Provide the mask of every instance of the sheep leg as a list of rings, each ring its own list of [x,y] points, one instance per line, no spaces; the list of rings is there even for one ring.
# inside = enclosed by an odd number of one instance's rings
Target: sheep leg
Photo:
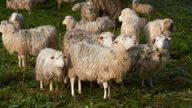
[[[108,97],[110,100],[111,96],[111,91],[110,88],[111,90],[110,86],[111,84],[109,82],[108,87]]]
[[[21,66],[21,56],[18,55],[19,65],[20,68]]]
[[[26,66],[25,61],[25,56],[23,55],[21,55],[22,66],[25,67]]]
[[[106,82],[103,83],[104,91],[104,99],[108,98],[107,97],[107,93],[108,83]]]
[[[40,88],[42,91],[43,87],[43,83],[44,82],[40,81]]]
[[[148,21],[150,21],[150,17],[148,12],[147,14],[148,18]]]
[[[56,91],[59,91],[59,86],[60,85],[56,84]]]
[[[68,77],[65,77],[64,80],[64,84],[67,84]]]
[[[149,84],[152,89],[153,87],[153,85],[152,78],[149,79]]]
[[[75,95],[74,90],[74,86],[75,78],[70,78],[71,88],[71,94],[74,98]]]
[[[80,96],[82,92],[81,91],[81,81],[82,80],[78,79],[78,92]]]
[[[50,90],[52,93],[53,90],[52,79],[50,82]]]
[[[144,80],[143,78],[141,83],[142,87],[145,87],[145,78]]]

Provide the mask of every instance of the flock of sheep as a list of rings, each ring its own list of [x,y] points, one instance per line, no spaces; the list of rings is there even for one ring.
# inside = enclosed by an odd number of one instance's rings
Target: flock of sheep
[[[2,40],[5,48],[10,54],[15,53],[18,55],[19,63],[19,67],[26,67],[26,61],[25,59],[27,54],[37,56],[35,70],[36,76],[36,80],[40,82],[40,88],[43,89],[43,83],[50,83],[50,91],[53,91],[53,82],[63,82],[67,83],[67,79],[70,78],[71,90],[71,95],[75,97],[74,87],[75,79],[78,79],[78,93],[81,94],[81,81],[97,81],[98,83],[103,85],[104,91],[104,99],[110,98],[111,81],[115,81],[120,84],[128,74],[136,73],[141,79],[141,85],[145,87],[145,80],[149,80],[149,85],[153,88],[152,78],[156,72],[163,68],[169,56],[171,44],[171,35],[176,29],[173,20],[168,18],[162,19],[157,19],[153,21],[146,22],[147,20],[138,16],[136,12],[148,14],[153,11],[153,7],[151,5],[139,3],[139,0],[133,0],[132,9],[124,7],[126,0],[87,0],[85,2],[73,4],[72,10],[81,12],[81,20],[77,21],[74,17],[69,15],[65,17],[62,23],[66,26],[66,31],[63,42],[64,46],[63,52],[57,50],[57,40],[58,36],[57,29],[51,25],[45,25],[28,29],[25,28],[26,23],[24,17],[18,13],[13,13],[8,20],[1,21],[0,27],[0,31],[2,34]],[[15,10],[20,9],[25,9],[30,10],[34,3],[38,3],[46,0],[6,0],[7,8],[11,8]],[[148,43],[144,44],[140,44],[140,33],[141,27],[144,27],[144,32]],[[121,26],[120,36],[116,36],[107,30],[120,26]],[[63,1],[72,3],[76,0],[58,0],[58,9]],[[114,11],[109,12],[111,7]],[[112,4],[106,4],[107,1]]]

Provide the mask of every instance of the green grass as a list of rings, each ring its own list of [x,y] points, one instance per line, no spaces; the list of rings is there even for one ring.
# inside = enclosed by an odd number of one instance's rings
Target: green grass
[[[89,87],[89,82],[83,82],[83,96],[77,96],[74,99],[70,94],[70,88],[69,84],[64,88],[62,83],[59,92],[50,93],[47,85],[43,92],[39,88],[39,83],[35,79],[34,67],[35,63],[35,57],[28,56],[27,61],[28,65],[26,69],[19,68],[18,65],[17,55],[9,55],[3,46],[1,38],[0,41],[0,108],[30,108],[28,107],[37,108],[49,108],[53,107],[60,108],[117,108],[121,107],[128,108],[142,108],[147,106],[154,108],[192,108],[192,52],[192,22],[192,0],[146,0],[151,4],[155,7],[155,11],[150,15],[152,20],[159,18],[164,18],[168,17],[174,20],[177,28],[177,32],[173,34],[171,54],[171,58],[168,63],[165,69],[158,73],[154,79],[154,83],[155,87],[152,89],[148,87],[144,88],[140,87],[140,80],[136,77],[131,78],[131,80],[119,85],[114,83],[112,86],[112,100],[103,100],[103,89],[95,83],[93,88]],[[72,12],[70,5],[63,4],[61,10],[58,10],[57,7],[56,0],[50,0],[45,4],[38,5],[33,11],[31,15],[29,16],[28,12],[23,10],[18,12],[23,14],[26,20],[27,28],[35,27],[40,25],[49,24],[53,25],[58,28],[59,34],[59,49],[62,50],[63,48],[62,42],[65,31],[65,27],[62,25],[62,21],[66,15],[72,15],[79,19],[81,14]],[[13,11],[5,8],[5,0],[0,0],[0,21],[8,19],[9,16]],[[146,42],[145,37],[141,34],[142,43]],[[25,79],[23,84],[23,74]],[[129,8],[131,3],[129,0]],[[116,34],[120,33],[117,30]],[[145,0],[141,1],[145,2]]]

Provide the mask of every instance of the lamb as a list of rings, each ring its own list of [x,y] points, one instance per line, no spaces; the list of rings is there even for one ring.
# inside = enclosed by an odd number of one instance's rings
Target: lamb
[[[10,22],[14,24],[16,29],[24,29],[26,27],[25,22],[25,20],[23,16],[22,15],[22,14],[15,12],[13,13],[12,13],[9,19]]]
[[[50,25],[42,26],[27,30],[25,29],[21,30],[17,30],[14,25],[14,24],[8,21],[2,21],[0,25],[0,31],[2,34],[2,40],[5,48],[10,54],[14,53],[14,52],[18,54],[19,63],[19,67],[21,67],[21,63],[24,68],[25,66],[25,58],[26,54],[35,55],[37,55],[41,49],[48,47],[52,48],[56,48],[57,46],[57,32],[56,28]]]
[[[176,27],[173,20],[169,18],[164,18],[166,19],[157,19],[153,21],[148,22],[146,26],[144,27],[144,31],[145,35],[147,38],[148,43],[152,44],[153,40],[157,37],[156,36],[162,35],[160,34],[163,34],[170,37],[172,33],[176,31]]]
[[[141,0],[133,0],[132,5],[132,9],[137,12],[141,13],[148,14],[152,12],[154,10],[152,6],[148,4],[142,4],[138,2]]]
[[[49,82],[50,84],[50,91],[54,90],[53,89],[53,81],[58,82],[59,82],[63,79],[65,74],[64,75],[63,70],[65,66],[65,64],[63,59],[63,55],[61,51],[56,51],[55,49],[47,48],[46,48],[41,50],[37,57],[36,64],[35,72],[36,74],[36,80],[39,81],[40,81],[40,89],[43,89],[43,82]]]
[[[101,46],[88,44],[84,42],[80,42],[76,44],[71,45],[69,49],[70,60],[69,65],[69,70],[68,75],[70,79],[71,85],[71,92],[72,96],[75,96],[74,89],[74,84],[76,76],[78,79],[78,93],[81,94],[81,81],[83,80],[93,81],[97,81],[99,84],[102,83],[104,88],[104,99],[109,98],[110,96],[110,84],[109,84],[111,80],[115,80],[118,83],[122,82],[124,76],[129,69],[129,64],[127,50],[128,52],[129,48],[133,47],[135,44],[134,40],[126,36],[122,35],[116,38],[116,39],[110,48],[102,47]]]
[[[150,87],[153,87],[152,78],[156,72],[157,73],[160,69],[164,68],[166,62],[169,57],[170,43],[171,38],[164,35],[158,35],[154,40],[152,45],[148,44],[141,44],[137,46],[136,46],[129,50],[129,55],[131,59],[132,57],[131,63],[132,67],[129,71],[135,72],[139,74],[139,76],[142,80],[141,84],[143,88],[145,85],[145,80],[149,80]]]
[[[74,29],[70,31],[67,31],[64,37],[65,38],[63,42],[64,44],[64,58],[68,58],[68,50],[69,46],[72,46],[70,45],[75,44],[82,41],[85,41],[90,44],[98,44],[105,47],[111,47],[112,43],[113,40],[115,36],[114,34],[109,32],[105,32],[100,34],[94,34],[87,32],[86,31],[77,29]]]
[[[129,36],[136,41],[137,44],[139,44],[139,40],[140,28],[140,19],[134,11],[129,8],[124,8],[126,9],[123,9],[120,16],[119,17],[119,21],[122,22],[121,30],[121,34]]]
[[[72,4],[77,0],[57,0],[58,8],[59,9],[60,9],[60,5],[64,2],[67,3],[71,3]]]
[[[63,24],[67,26],[66,27],[67,30],[78,29],[87,31],[91,33],[98,33],[96,34],[107,31],[109,29],[114,27],[115,25],[113,20],[106,16],[104,17],[99,17],[95,20],[97,21],[86,22],[82,21],[77,22],[74,17],[70,16],[66,16],[64,20],[63,19]]]

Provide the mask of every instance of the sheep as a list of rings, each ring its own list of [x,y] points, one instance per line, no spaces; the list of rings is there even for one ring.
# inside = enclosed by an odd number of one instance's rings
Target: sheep
[[[148,44],[141,44],[134,47],[129,50],[129,55],[132,59],[130,64],[132,65],[129,71],[135,72],[138,73],[138,74],[142,81],[141,84],[143,88],[145,85],[145,80],[149,80],[149,83],[150,87],[153,87],[152,78],[154,75],[156,73],[161,69],[164,67],[166,62],[169,57],[170,43],[171,38],[164,35],[158,35],[154,40],[152,45]]]
[[[112,43],[113,40],[115,36],[114,34],[109,32],[105,32],[100,34],[94,34],[87,32],[83,30],[76,29],[72,29],[74,30],[68,31],[66,32],[64,36],[64,38],[65,38],[63,42],[64,46],[64,52],[63,50],[64,55],[64,59],[65,57],[67,60],[68,56],[68,49],[71,44],[75,44],[82,41],[85,41],[90,44],[98,44],[105,47],[111,47]]]
[[[85,43],[87,42],[80,42],[76,44],[71,45],[69,49],[69,53],[70,57],[68,76],[69,76],[71,85],[71,95],[75,97],[74,88],[74,83],[76,76],[78,79],[78,93],[81,94],[81,81],[87,80],[90,81],[97,81],[99,84],[102,83],[104,88],[104,96],[103,98],[105,99],[110,97],[110,86],[109,81],[114,80],[118,83],[122,82],[124,76],[129,69],[129,64],[127,51],[136,44],[135,43],[132,38],[122,35],[118,37],[117,37],[111,47],[102,47],[97,45],[89,44]]]
[[[22,15],[22,14],[15,12],[14,13],[13,12],[9,18],[9,21],[13,23],[14,24],[16,29],[24,29],[26,27],[25,22],[25,20],[23,16]]]
[[[104,17],[99,17],[95,20],[97,21],[86,22],[82,21],[77,22],[74,17],[70,16],[66,16],[62,23],[64,24],[62,25],[66,25],[66,29],[69,30],[75,29],[79,29],[87,31],[91,33],[100,33],[108,30],[109,29],[114,27],[115,25],[113,21],[113,20],[106,16]]]
[[[172,33],[176,31],[176,27],[173,20],[169,18],[164,18],[166,19],[157,19],[153,21],[148,22],[146,26],[144,27],[144,31],[145,35],[147,38],[148,43],[152,44],[152,43],[156,36],[163,34],[165,34],[167,36],[171,36]]]
[[[65,74],[63,73],[63,69],[65,66],[64,60],[63,59],[63,55],[61,51],[57,51],[54,49],[48,48],[44,48],[46,49],[42,49],[38,55],[36,61],[35,74],[36,72],[36,80],[39,81],[40,81],[40,88],[42,91],[43,87],[43,82],[49,82],[50,84],[50,91],[54,90],[53,89],[53,81],[57,82],[61,81],[64,77]]]
[[[34,0],[6,0],[6,7],[10,9],[16,10],[16,11],[20,9],[27,9],[25,10],[29,11],[30,14],[33,6],[34,6],[35,2]]]
[[[139,0],[133,0],[132,5],[132,9],[137,12],[147,14],[149,19],[149,13],[150,13],[154,10],[152,6],[148,4],[143,4],[139,3]]]
[[[25,9],[30,12],[28,13],[31,14],[31,11],[34,6],[39,3],[42,3],[46,0],[6,0],[6,6],[7,8],[12,9],[16,11],[18,11],[20,9]]]
[[[113,41],[115,37],[115,35],[113,33],[109,32],[104,32],[100,34],[94,34],[87,32],[83,30],[76,29],[72,29],[74,30],[68,31],[66,32],[64,36],[64,42],[63,40],[64,48],[63,52],[64,54],[64,60],[67,62],[69,58],[68,55],[68,50],[69,46],[72,46],[70,45],[75,44],[79,42],[84,41],[90,44],[97,44],[102,46],[103,47],[111,47]],[[68,64],[66,64],[67,66],[68,68]],[[66,80],[65,78],[65,82],[66,84]]]
[[[75,11],[80,11],[81,10],[83,6],[87,4],[87,5],[91,5],[92,4],[90,0],[86,0],[85,2],[77,3],[73,5],[72,10],[72,11],[77,12]]]
[[[120,16],[119,17],[119,21],[122,22],[121,30],[121,34],[129,36],[131,36],[131,38],[135,40],[138,45],[139,41],[140,27],[140,19],[134,11],[129,8],[124,8],[126,9],[123,9]]]
[[[60,5],[64,2],[67,3],[71,3],[72,4],[77,0],[57,0],[58,8],[59,9],[60,9]]]
[[[102,16],[110,16],[114,21],[116,26],[119,26],[120,24],[118,21],[118,19],[122,10],[127,7],[127,2],[129,1],[125,0],[91,0],[92,3],[96,8],[99,12],[99,16],[101,17]]]
[[[21,30],[17,30],[14,25],[14,24],[8,21],[2,21],[0,25],[0,31],[2,34],[2,39],[5,49],[11,54],[15,52],[16,53],[17,53],[19,61],[19,67],[21,67],[21,63],[24,68],[25,66],[25,58],[26,54],[35,55],[37,55],[41,49],[48,47],[52,48],[56,48],[57,46],[57,32],[56,28],[50,25],[37,27],[32,29],[27,30],[25,29]]]

